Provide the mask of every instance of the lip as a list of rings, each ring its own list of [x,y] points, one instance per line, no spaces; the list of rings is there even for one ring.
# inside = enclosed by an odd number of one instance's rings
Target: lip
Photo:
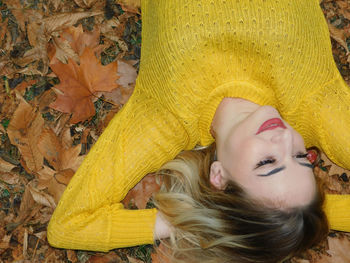
[[[266,121],[260,126],[258,131],[257,131],[256,135],[267,130],[271,130],[279,127],[285,129],[286,129],[286,127],[282,121],[281,119],[277,118],[273,118]]]

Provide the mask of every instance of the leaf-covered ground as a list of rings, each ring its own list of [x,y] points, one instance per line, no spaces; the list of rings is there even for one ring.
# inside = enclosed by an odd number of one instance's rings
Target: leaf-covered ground
[[[96,141],[113,116],[126,102],[132,93],[139,65],[141,42],[141,17],[138,0],[0,0],[0,140],[0,262],[93,262],[97,263],[124,262],[159,262],[152,245],[148,245],[116,250],[106,253],[57,249],[50,247],[46,239],[46,227],[54,209],[67,184],[91,147]],[[345,0],[324,0],[321,4],[331,32],[334,57],[339,70],[346,81],[350,82],[349,54],[350,42],[350,2]],[[350,234],[332,231],[324,243],[289,261],[293,263],[338,262],[350,262]],[[349,173],[331,163],[323,156],[324,162],[318,174],[327,181],[328,193],[350,193]],[[159,187],[150,174],[128,194],[124,201],[125,206],[133,209],[146,207],[149,198]]]

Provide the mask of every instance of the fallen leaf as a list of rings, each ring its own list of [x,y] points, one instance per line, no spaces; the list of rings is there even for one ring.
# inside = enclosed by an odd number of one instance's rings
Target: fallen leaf
[[[97,0],[74,0],[75,3],[82,8],[91,8],[96,1]]]
[[[119,262],[123,262],[121,258],[114,252],[109,252],[108,254],[98,255],[92,255],[87,262],[88,263],[110,263]]]
[[[150,174],[150,175],[145,176],[135,187],[130,190],[122,202],[126,208],[130,204],[128,203],[133,202],[139,209],[143,209],[146,208],[146,205],[153,193],[157,192],[160,188],[160,184],[157,183],[156,180],[155,176]]]
[[[36,79],[30,79],[32,80],[24,81],[15,87],[15,91],[16,90],[21,93],[25,91],[26,89],[27,88],[33,85],[39,81]]]
[[[349,3],[346,1],[338,1],[340,0],[336,1],[340,8],[339,11],[346,19],[350,20]]]
[[[138,259],[128,256],[127,256],[129,263],[143,263],[145,262]]]
[[[27,186],[35,202],[41,205],[53,208],[57,207],[56,206],[56,204],[52,196],[49,195],[41,191],[40,191],[29,185]]]
[[[76,251],[72,250],[67,250],[67,258],[70,262],[74,263],[78,262],[78,257],[77,259]]]
[[[346,41],[346,36],[344,31],[340,29],[336,28],[336,27],[329,23],[328,24],[329,29],[330,33],[330,36],[336,41],[346,50],[346,54],[348,55],[349,54],[349,50]]]
[[[16,166],[8,162],[7,162],[1,158],[0,159],[0,172],[10,172],[15,166],[16,168]]]
[[[7,183],[7,184],[14,185],[19,183],[19,176],[18,174],[10,173],[0,173],[0,180]]]
[[[37,143],[42,130],[43,129],[44,121],[40,113],[33,108],[23,99],[22,99],[10,122],[7,130],[10,140],[13,145],[17,146],[27,167],[29,168],[28,172],[35,172],[41,169],[43,164],[43,156],[39,151]]]
[[[6,17],[4,21],[0,23],[0,42],[1,40],[0,45],[1,43],[4,38],[7,31],[8,17],[7,19]]]
[[[65,94],[57,94],[57,100],[49,106],[52,108],[65,113],[73,113],[71,120],[71,123],[77,123],[86,120],[95,114],[94,106],[91,99],[97,91],[110,91],[118,87],[116,81],[118,78],[117,73],[117,63],[112,63],[106,66],[102,66],[100,62],[96,57],[90,48],[87,47],[80,58],[81,63],[79,65],[71,59],[68,60],[68,64],[58,63],[51,65],[52,69],[62,82],[54,87]]]
[[[350,252],[349,254],[350,248],[350,242],[348,237],[344,236],[342,237],[334,238],[328,237],[329,250],[326,252],[330,254],[332,258],[332,262],[350,262]]]
[[[20,207],[20,211],[19,212],[17,221],[21,222],[27,218],[32,210],[35,204],[35,202],[29,188],[27,186],[22,196]]]
[[[120,85],[120,88],[108,93],[103,93],[104,96],[106,101],[110,101],[117,105],[124,105],[127,101],[133,92],[137,76],[137,74],[136,70],[133,66],[126,62],[119,60],[118,61],[118,70],[117,74],[120,78],[116,82]]]
[[[7,249],[9,247],[9,243],[11,238],[11,235],[5,235],[0,242],[0,249]]]
[[[81,163],[83,156],[79,156],[81,149],[81,144],[74,146],[70,145],[68,146],[63,144],[53,131],[49,128],[45,128],[42,132],[38,141],[38,146],[39,150],[52,167],[54,167],[56,171],[60,171],[68,169],[76,170]]]
[[[123,10],[133,13],[141,14],[140,13],[139,9],[141,6],[141,0],[119,0],[118,3],[122,6]]]
[[[71,26],[63,30],[59,35],[59,37],[53,37],[53,43],[55,50],[55,54],[51,50],[50,60],[50,64],[54,64],[58,62],[55,57],[60,61],[67,64],[68,58],[72,58],[75,62],[80,63],[79,58],[84,51],[86,47],[93,49],[96,55],[99,56],[102,50],[99,44],[100,36],[100,31],[97,26],[92,32],[84,32],[81,24],[77,27]]]
[[[61,30],[67,27],[74,25],[79,20],[84,18],[98,15],[103,14],[103,11],[88,11],[84,12],[66,13],[62,13],[45,18],[42,22],[45,26],[46,32],[51,33],[55,31]]]
[[[161,244],[157,247],[157,253],[151,253],[152,263],[169,263],[171,262],[168,256],[166,255],[170,255],[170,249],[166,247],[163,243],[159,243]]]
[[[65,185],[68,185],[69,182],[74,175],[75,172],[71,169],[66,169],[61,171],[56,174],[55,173],[55,177],[57,181],[58,182]]]

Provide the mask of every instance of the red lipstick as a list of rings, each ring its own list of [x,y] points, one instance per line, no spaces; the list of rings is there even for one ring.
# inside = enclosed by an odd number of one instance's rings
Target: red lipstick
[[[283,123],[281,119],[277,118],[273,118],[264,122],[259,128],[258,133],[257,131],[256,135],[262,132],[267,130],[271,130],[276,128],[279,127],[285,129],[286,129],[286,127]]]

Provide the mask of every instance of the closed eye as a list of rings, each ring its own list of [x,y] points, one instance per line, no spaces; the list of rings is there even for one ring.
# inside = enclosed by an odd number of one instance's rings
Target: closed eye
[[[256,165],[255,169],[256,169],[262,166],[267,164],[271,164],[275,162],[276,160],[275,158],[271,157],[268,158],[258,162]]]
[[[276,162],[276,159],[272,157],[269,157],[265,159],[258,162],[256,165],[255,169],[256,169],[267,164],[271,164]],[[303,153],[299,152],[299,153],[295,155],[295,158],[299,158],[302,159],[307,157],[307,153]]]

